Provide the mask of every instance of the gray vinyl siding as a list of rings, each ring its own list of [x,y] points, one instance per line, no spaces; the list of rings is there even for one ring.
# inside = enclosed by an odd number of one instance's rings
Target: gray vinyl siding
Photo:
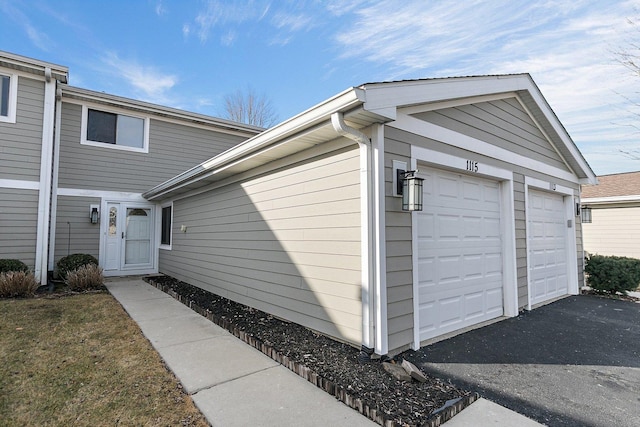
[[[567,167],[558,153],[515,98],[506,99],[460,106],[416,114],[415,117],[489,143],[513,152],[567,171]]]
[[[292,160],[297,162],[266,173],[265,167],[240,177],[241,181],[173,202],[172,250],[160,250],[160,271],[217,294],[357,345],[361,342],[361,278],[359,150],[352,144],[326,155],[317,147],[306,151],[318,152],[306,161]],[[187,227],[186,233],[181,231],[182,224]]]
[[[514,209],[516,248],[517,287],[518,307],[523,309],[528,303],[528,280],[527,257],[527,239],[526,234],[527,230],[525,192],[525,178],[523,174],[519,173],[514,173],[513,177],[514,197]]]
[[[86,253],[98,258],[99,254],[100,224],[91,224],[89,220],[89,212],[91,204],[100,204],[100,199],[91,197],[63,196],[58,196],[57,201],[56,229],[55,240],[55,248],[54,257],[55,263],[64,256],[75,253]]]
[[[23,77],[19,77],[16,116],[16,123],[8,123],[0,122],[0,179],[5,179],[39,181],[42,137],[42,123],[44,107],[44,82]]]
[[[409,347],[413,339],[413,306],[412,247],[411,218],[410,214],[402,211],[400,198],[392,197],[392,160],[409,161],[411,144],[463,158],[468,158],[471,153],[453,146],[394,128],[387,124],[385,131],[386,230],[388,271],[387,275],[389,348],[392,353]],[[525,193],[525,176],[553,182],[557,184],[577,189],[577,184],[554,178],[531,169],[474,153],[472,157],[482,163],[513,171],[513,186],[518,294],[518,305],[520,309],[527,306],[527,263]],[[577,268],[581,269],[582,264],[580,261]]]
[[[412,218],[410,213],[402,211],[401,198],[393,196],[393,169],[392,164],[393,160],[405,161],[409,164],[411,152],[410,144],[388,137],[385,141],[385,200],[386,210],[385,215],[386,227],[385,232],[386,236],[387,286],[387,309],[389,344],[389,350],[398,349],[413,341],[413,279],[412,256]]]
[[[62,111],[61,144],[59,187],[70,188],[141,193],[238,144],[248,138],[159,120],[151,119],[149,127],[149,153],[143,153],[114,149],[105,144],[105,148],[81,144],[81,118],[82,106],[63,102]]]
[[[32,271],[35,267],[36,240],[38,209],[38,191],[31,190],[0,188],[0,231],[0,258],[18,259],[27,264]]]

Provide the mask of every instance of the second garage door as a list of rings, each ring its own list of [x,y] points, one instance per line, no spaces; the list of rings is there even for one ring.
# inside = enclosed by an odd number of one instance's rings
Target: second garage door
[[[564,295],[568,293],[566,232],[567,234],[566,217],[563,196],[543,191],[529,190],[527,213],[528,219],[528,228],[530,301],[531,305],[539,303]]]
[[[503,308],[502,252],[500,206],[500,182],[437,169],[427,169],[424,174],[424,210],[418,213],[418,288],[420,341],[425,340],[487,320],[501,316]]]

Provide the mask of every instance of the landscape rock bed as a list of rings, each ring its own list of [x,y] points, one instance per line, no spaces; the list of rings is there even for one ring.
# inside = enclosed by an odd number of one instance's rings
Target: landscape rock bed
[[[358,361],[358,350],[351,346],[334,340],[297,324],[284,321],[261,311],[235,302],[167,276],[152,276],[144,279],[149,283],[170,295],[221,327],[335,397],[339,400],[381,425],[390,427],[401,426],[439,426],[478,398],[477,394],[465,391],[428,374],[426,383],[398,381],[385,371],[377,359],[361,365]]]

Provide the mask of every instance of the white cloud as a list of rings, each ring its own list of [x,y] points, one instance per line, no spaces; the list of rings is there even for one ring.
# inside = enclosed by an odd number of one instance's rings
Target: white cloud
[[[158,1],[155,8],[155,13],[159,16],[165,15],[168,11],[166,7],[164,5],[162,1]]]
[[[0,2],[0,10],[5,14],[9,16],[11,20],[17,23],[22,27],[28,38],[36,47],[44,51],[49,51],[52,46],[52,41],[46,33],[33,25],[28,17],[23,12],[13,5],[15,2]]]
[[[382,80],[426,77],[529,72],[580,148],[588,152],[597,163],[593,169],[609,168],[611,158],[597,153],[596,147],[634,145],[638,137],[620,123],[628,123],[629,117],[624,108],[627,103],[619,94],[634,92],[640,82],[640,78],[627,79],[625,70],[614,61],[612,52],[629,38],[626,28],[627,17],[637,15],[638,2],[585,1],[501,2],[472,1],[462,2],[445,1],[437,2],[383,0],[378,2],[355,1],[344,4],[341,11],[337,2],[327,5],[329,12],[337,14],[347,10],[353,15],[344,29],[335,35],[335,41],[346,58],[366,61],[386,69],[388,74],[381,76]]]
[[[162,73],[151,66],[141,65],[135,61],[121,59],[116,53],[111,52],[106,54],[102,59],[103,64],[108,67],[108,71],[111,75],[124,79],[127,84],[131,86],[135,94],[142,99],[150,102],[166,104],[173,104],[167,93],[174,87],[178,80],[176,76]]]

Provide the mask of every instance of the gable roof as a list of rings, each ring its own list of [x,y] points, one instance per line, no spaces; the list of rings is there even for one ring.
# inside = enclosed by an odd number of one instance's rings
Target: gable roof
[[[581,197],[582,202],[595,201],[587,199],[599,199],[604,202],[607,201],[640,199],[640,171],[598,176],[599,185],[582,185]]]
[[[443,78],[370,83],[348,89],[329,99],[281,123],[213,158],[147,191],[143,196],[150,200],[161,200],[177,196],[322,143],[338,138],[338,134],[331,125],[331,115],[336,112],[343,113],[346,124],[359,130],[375,123],[387,123],[395,120],[400,109],[422,104],[502,93],[517,93],[536,121],[551,139],[581,182],[596,183],[595,175],[531,78],[528,73],[507,75]]]

